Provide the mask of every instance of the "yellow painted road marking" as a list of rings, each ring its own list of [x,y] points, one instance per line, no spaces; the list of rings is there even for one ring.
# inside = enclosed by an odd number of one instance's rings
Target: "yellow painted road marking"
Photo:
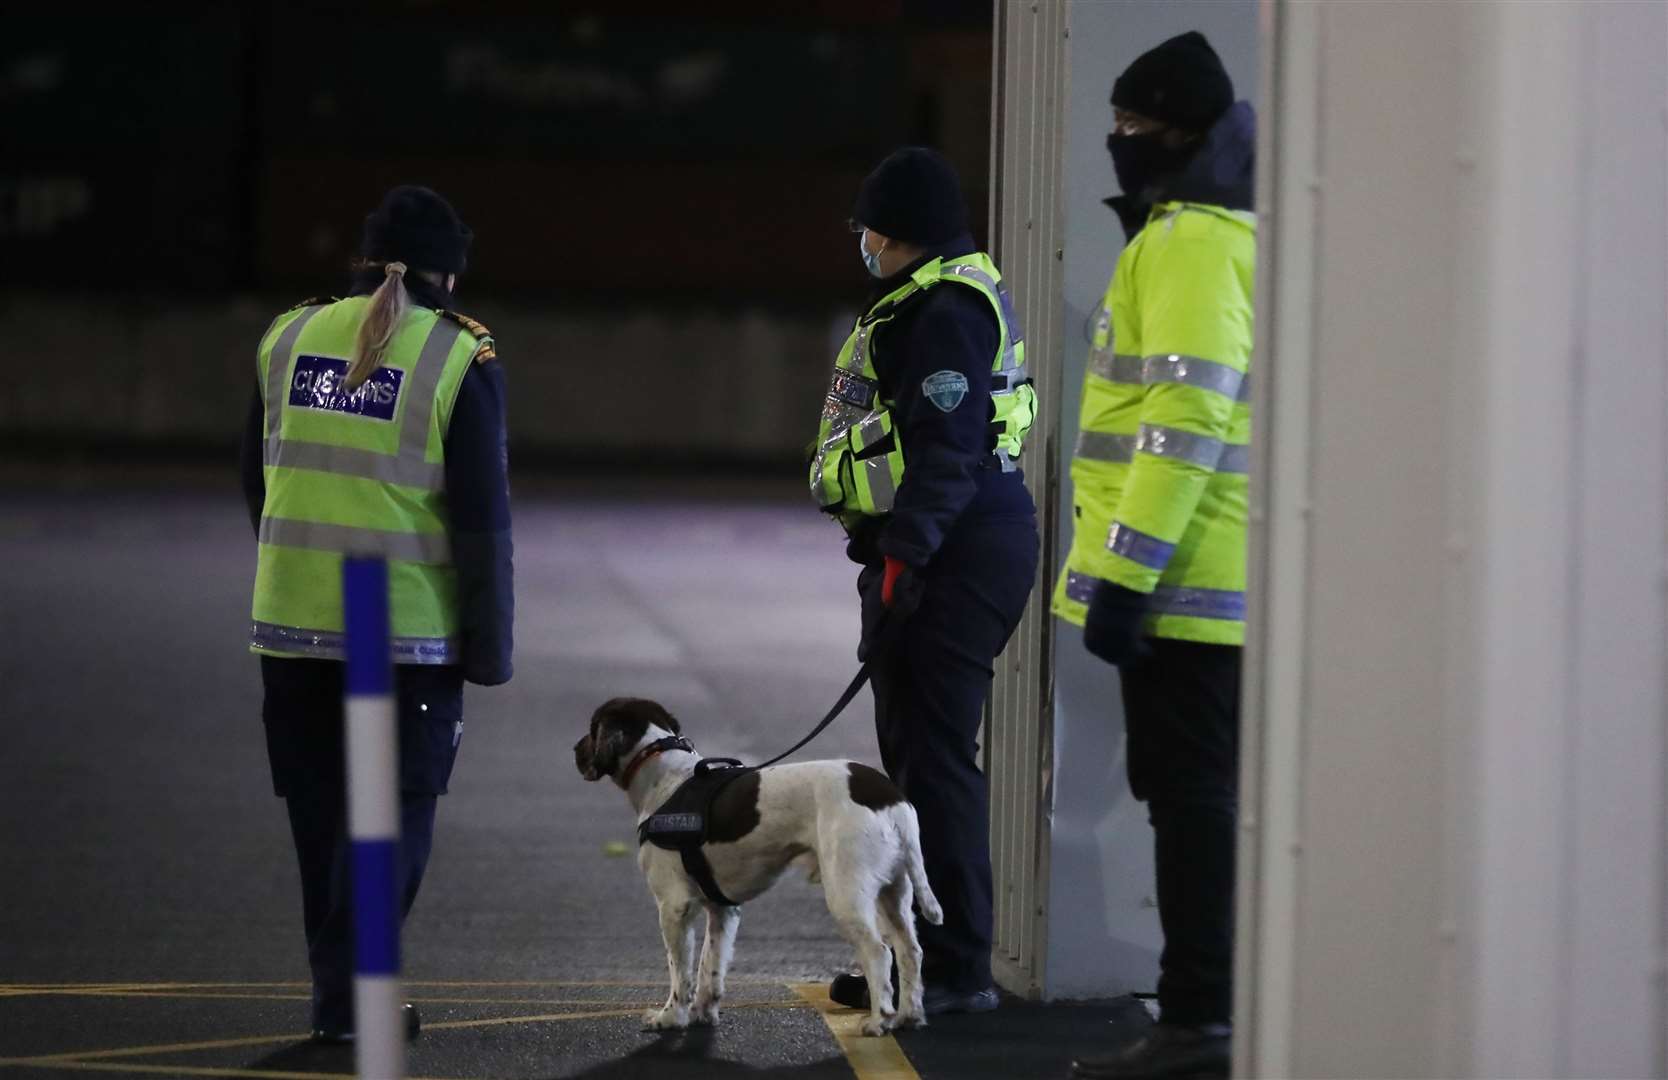
[[[303,981],[265,981],[261,982],[112,982],[40,984],[0,984],[0,994],[72,994],[111,990],[140,991],[248,989],[310,989],[310,983]],[[505,981],[402,980],[402,986],[443,989],[492,988],[666,988],[666,979],[645,981],[625,980],[527,980]],[[727,985],[784,986],[783,979],[760,976],[740,976],[726,978]]]
[[[455,996],[407,995],[405,999],[420,1005],[476,1005],[596,1006],[643,1007],[661,1002],[664,991],[657,987],[655,993],[635,1001],[612,1001],[595,998],[510,998]],[[255,992],[234,992],[158,990],[152,989],[100,988],[78,992],[73,996],[175,1000],[286,1001],[311,1001],[311,994],[282,994]],[[725,1001],[727,1007],[772,1004],[777,1002],[763,1000],[755,1002]],[[792,1001],[793,1007],[804,1007],[802,1002]]]
[[[818,1010],[859,1080],[920,1080],[919,1076],[892,1036],[870,1037],[862,1034],[861,1025],[868,1011],[850,1009],[837,1005],[829,999],[825,985],[818,983],[802,983],[790,986],[804,1001]]]
[[[308,1037],[304,1032],[283,1035],[213,1040],[184,1043],[145,1045],[22,1057],[0,1058],[0,1067],[58,1067],[90,1066],[101,1060],[209,1050],[247,1048],[272,1044],[301,1042]],[[424,1032],[589,1019],[633,1017],[641,1016],[646,1007],[643,1002],[626,1006],[582,1011],[447,1021],[424,1022]],[[727,1007],[738,1009],[804,1008],[801,1001],[741,1002]],[[256,1075],[239,1071],[236,1075]]]

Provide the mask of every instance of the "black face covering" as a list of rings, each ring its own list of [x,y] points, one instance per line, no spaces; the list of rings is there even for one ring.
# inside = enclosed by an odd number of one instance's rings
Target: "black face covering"
[[[1165,145],[1161,135],[1126,135],[1108,134],[1107,147],[1117,179],[1125,195],[1137,201],[1148,203],[1153,202],[1158,194],[1156,189],[1162,181],[1183,169],[1196,149],[1193,145],[1170,147]]]

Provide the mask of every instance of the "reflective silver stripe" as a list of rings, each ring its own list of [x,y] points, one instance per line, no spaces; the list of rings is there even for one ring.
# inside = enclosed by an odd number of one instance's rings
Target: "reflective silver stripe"
[[[1137,450],[1193,462],[1226,474],[1244,474],[1249,472],[1250,447],[1242,444],[1224,445],[1218,440],[1153,425],[1143,425],[1140,436],[1124,435],[1085,431],[1079,433],[1073,456],[1086,460],[1129,464]]]
[[[1086,460],[1114,463],[1128,463],[1132,460],[1137,436],[1088,431],[1080,431],[1074,451],[1074,457]]]
[[[1113,354],[1104,349],[1092,351],[1089,363],[1089,372],[1105,380],[1122,385],[1144,385],[1159,382],[1180,382],[1212,389],[1217,387],[1182,377],[1164,378],[1159,364],[1173,359],[1201,365],[1214,365],[1239,377],[1233,391],[1221,391],[1243,404],[1251,400],[1251,380],[1249,374],[1241,374],[1224,365],[1189,357],[1154,356],[1145,358],[1129,354]],[[1226,384],[1227,376],[1222,374],[1221,379]]]
[[[1251,456],[1249,444],[1225,444],[1216,465],[1216,471],[1223,474],[1244,475],[1249,473]]]
[[[855,338],[848,362],[849,366],[845,369],[859,375],[868,368],[867,359],[867,345],[875,324],[871,323],[864,324],[860,321],[855,331]],[[841,367],[836,360],[836,368]]]
[[[1245,594],[1240,591],[1219,590],[1160,585],[1151,595],[1147,612],[1157,615],[1170,615],[1238,621],[1245,619]],[[1067,571],[1065,592],[1067,599],[1086,604],[1090,602],[1101,579],[1073,571]]]
[[[968,264],[957,264],[947,268],[950,274],[977,282],[984,287],[997,302],[1003,313],[1002,318],[1008,332],[1002,355],[1000,371],[1012,371],[1018,366],[1015,345],[1021,339],[1014,326],[1011,306],[996,280],[982,270]]]
[[[1106,546],[1107,550],[1137,563],[1149,569],[1162,571],[1168,566],[1177,546],[1116,521],[1110,528]]]
[[[1140,385],[1142,380],[1143,362],[1140,356],[1128,354],[1116,354],[1103,350],[1097,350],[1092,357],[1089,369],[1091,374],[1114,383],[1133,385]]]
[[[462,330],[460,325],[445,317],[438,317],[427,337],[417,360],[408,377],[399,450],[400,457],[421,462],[425,455],[433,405],[445,367],[445,362]]]
[[[266,544],[326,551],[341,554],[375,554],[408,561],[435,564],[448,563],[451,557],[449,539],[445,533],[409,533],[303,521],[292,519],[263,517],[260,524],[259,541]]]
[[[302,330],[312,317],[322,310],[322,306],[313,306],[306,309],[288,324],[269,353],[265,403],[268,439],[276,440],[279,434],[283,404],[287,397],[289,367],[294,346]]]
[[[1222,440],[1161,426],[1143,424],[1135,449],[1155,456],[1185,461],[1207,468],[1215,469],[1224,445]]]
[[[1153,592],[1148,611],[1155,614],[1238,621],[1245,618],[1245,595],[1243,591],[1218,590],[1161,585]]]
[[[436,491],[444,490],[445,468],[443,464],[392,456],[375,451],[310,442],[280,439],[271,443],[266,464],[288,468],[307,469]]]
[[[884,412],[872,412],[854,425],[856,448],[860,450],[865,450],[879,442],[888,434],[882,422],[884,416]]]
[[[1101,579],[1074,571],[1067,571],[1065,593],[1069,600],[1086,604],[1090,602],[1097,587],[1101,583]]]
[[[1149,355],[1142,361],[1142,384],[1175,383],[1214,392],[1229,398],[1236,398],[1245,374],[1223,363],[1201,358],[1176,354]]]
[[[988,274],[972,265],[963,263],[948,267],[949,272],[957,276],[968,278],[978,282],[986,288],[994,296],[1000,292],[997,282]]]
[[[345,659],[345,636],[342,632],[290,627],[258,621],[253,621],[251,627],[250,645],[256,649],[326,659]],[[461,654],[455,639],[423,637],[393,637],[391,643],[395,663],[442,665],[461,662]]]
[[[889,455],[883,455],[872,459],[853,463],[858,467],[867,470],[869,491],[877,513],[888,512],[892,507],[896,492],[896,487],[892,478],[888,461]]]

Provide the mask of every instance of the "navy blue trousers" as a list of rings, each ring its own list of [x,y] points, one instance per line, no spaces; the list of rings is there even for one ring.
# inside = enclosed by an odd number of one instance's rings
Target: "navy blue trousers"
[[[992,986],[993,894],[989,849],[988,782],[978,764],[978,734],[993,675],[993,663],[1021,618],[1035,579],[1040,547],[1034,516],[983,519],[960,524],[925,571],[923,599],[890,654],[876,657],[872,676],[878,741],[883,765],[918,814],[925,870],[946,917],[940,927],[918,920],[926,981],[961,991]],[[879,567],[871,565],[858,579],[868,627],[877,621]]]
[[[302,883],[303,922],[312,977],[312,1026],[333,1031],[353,1031],[354,940],[351,901],[352,877],[346,803],[342,665],[336,662],[262,657],[263,718],[274,789],[285,800]],[[462,673],[457,667],[401,665],[396,670],[401,822],[400,861],[403,918],[415,900],[431,850],[437,797],[445,792],[462,732]]]

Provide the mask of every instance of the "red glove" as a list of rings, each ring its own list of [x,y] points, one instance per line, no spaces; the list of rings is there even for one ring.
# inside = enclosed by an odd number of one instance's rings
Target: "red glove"
[[[884,574],[882,588],[882,597],[883,605],[889,608],[893,605],[896,582],[907,568],[906,564],[893,556],[884,556]]]

